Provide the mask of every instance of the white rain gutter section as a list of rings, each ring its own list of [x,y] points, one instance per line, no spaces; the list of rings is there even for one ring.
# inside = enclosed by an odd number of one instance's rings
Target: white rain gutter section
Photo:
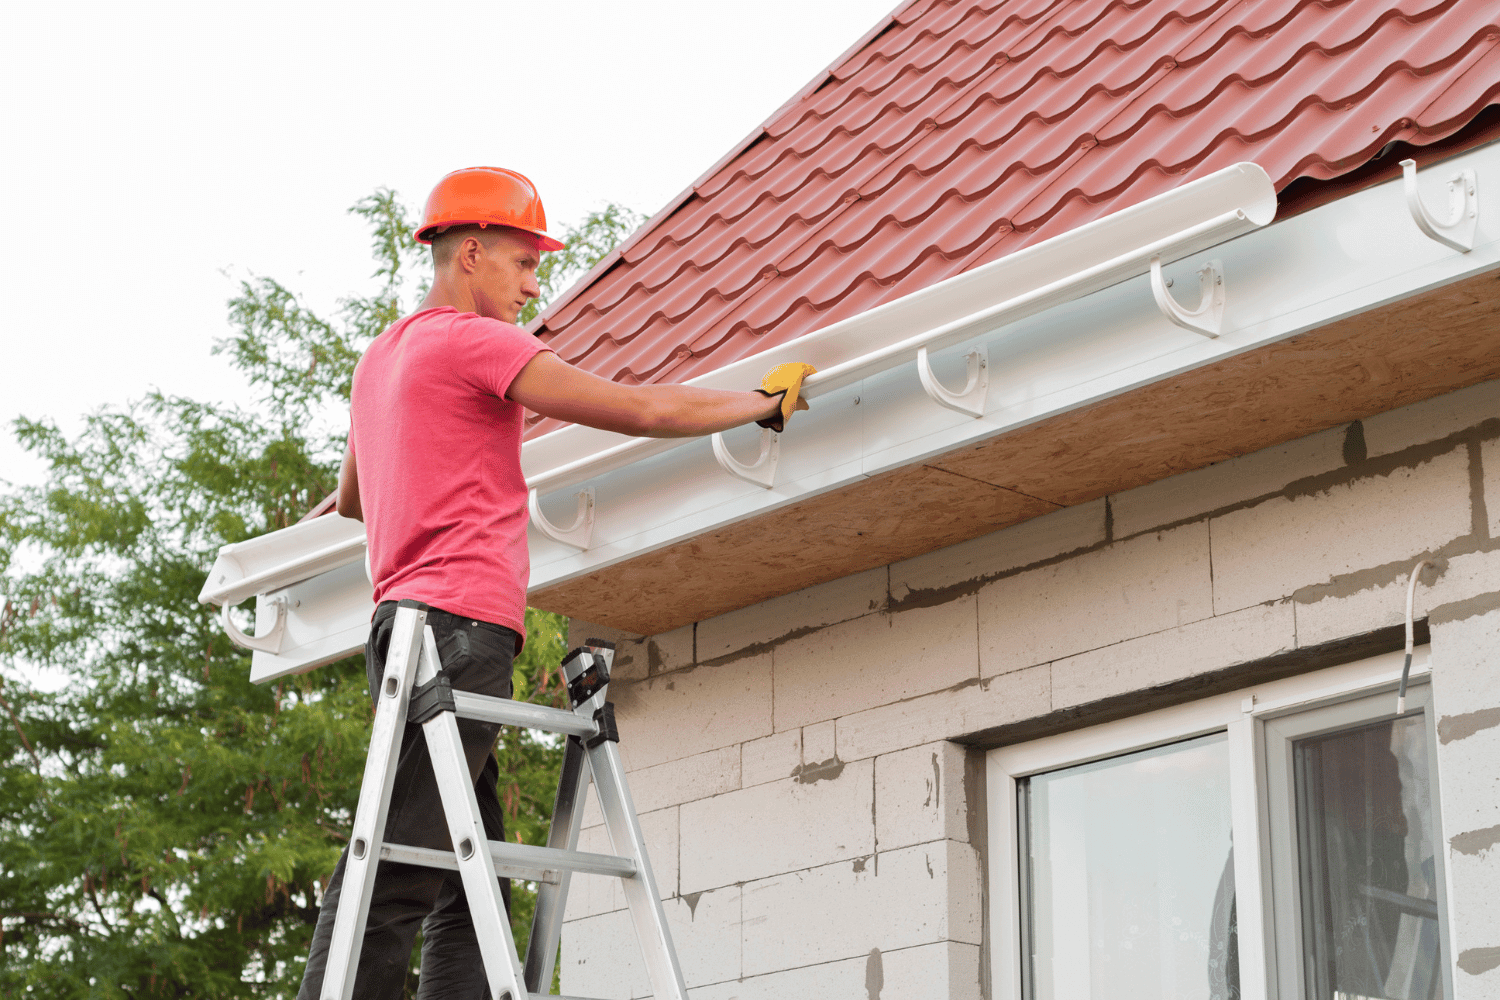
[[[221,625],[237,644],[253,650],[251,680],[262,682],[339,659],[363,646],[373,608],[373,590],[366,568],[366,538],[363,523],[331,513],[254,538],[222,547],[199,595],[198,603],[220,605]],[[257,598],[255,635],[244,635],[231,619],[231,608],[251,597]]]
[[[915,359],[920,350],[935,351],[1148,272],[1153,256],[1170,263],[1270,223],[1277,207],[1274,186],[1258,164],[1241,163],[822,329],[689,380],[686,384],[702,388],[742,390],[755,387],[769,366],[788,361],[808,362],[820,370],[804,382],[803,396],[812,399]],[[541,493],[563,489],[683,445],[684,439],[635,438],[573,424],[523,444],[522,467],[529,487]]]
[[[937,456],[1500,266],[1500,226],[1480,211],[1474,192],[1461,202],[1449,185],[1449,213],[1425,221],[1446,236],[1459,224],[1452,206],[1476,212],[1471,251],[1424,234],[1403,180],[1380,184],[1263,229],[1275,203],[1264,174],[1251,164],[1238,166],[698,379],[691,384],[740,389],[754,385],[771,362],[807,360],[823,369],[807,383],[815,404],[779,440],[779,467],[770,488],[733,477],[717,461],[710,441],[632,439],[580,427],[562,429],[523,446],[523,467],[554,520],[572,516],[577,486],[592,495],[591,537],[585,550],[531,531],[532,592],[887,471]],[[263,588],[300,577],[282,590],[256,590],[258,631],[268,639],[282,622],[278,653],[255,651],[252,680],[265,681],[351,653],[362,645],[371,611],[369,582],[357,561],[314,573],[338,543],[297,525],[229,548],[241,567],[219,580],[227,555],[217,562],[200,599],[211,604],[245,594],[253,576]],[[1429,166],[1414,181],[1427,208],[1442,207],[1445,187],[1455,175],[1490,192],[1500,177],[1500,143]],[[954,412],[925,391],[915,354],[926,347],[938,382],[959,383],[966,353],[988,355],[987,384],[976,395],[983,416]],[[1189,331],[1197,322],[1178,301],[1175,314],[1162,315],[1173,296],[1193,304],[1192,278],[1207,269],[1224,283],[1205,282],[1223,307],[1217,338]],[[752,426],[725,434],[722,449],[749,457],[759,430]],[[1148,272],[1155,252],[1168,264],[1154,290]],[[1213,246],[1216,261],[1181,260]]]

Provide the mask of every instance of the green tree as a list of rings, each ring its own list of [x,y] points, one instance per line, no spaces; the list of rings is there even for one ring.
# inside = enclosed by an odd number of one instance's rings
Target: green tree
[[[96,411],[71,438],[47,421],[21,419],[14,432],[49,468],[41,486],[0,485],[0,761],[0,995],[58,998],[289,997],[295,994],[324,883],[348,837],[371,719],[361,655],[267,687],[248,684],[249,653],[231,644],[196,597],[219,547],[291,524],[332,491],[342,450],[352,369],[367,341],[416,302],[427,285],[427,253],[410,240],[411,223],[396,194],[383,189],[352,207],[371,227],[376,289],[342,300],[332,321],[313,314],[286,285],[262,276],[244,282],[229,307],[233,333],[217,346],[258,390],[258,405],[245,409],[153,393],[129,406]],[[513,832],[533,844],[545,836],[559,752],[555,744],[507,730],[502,755],[501,793]],[[571,254],[548,257],[542,286],[551,295],[612,247],[639,219],[613,205],[566,233]],[[563,690],[555,666],[562,652],[561,619],[528,609],[528,644],[516,664],[516,697],[556,704]],[[533,899],[518,886],[515,923],[524,934]],[[43,671],[62,684],[36,684]]]

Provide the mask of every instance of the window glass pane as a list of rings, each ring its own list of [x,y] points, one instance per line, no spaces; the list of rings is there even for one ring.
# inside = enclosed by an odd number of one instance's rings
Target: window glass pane
[[[1310,1000],[1430,1000],[1441,993],[1438,908],[1427,743],[1423,716],[1417,715],[1295,742],[1294,749],[1305,975]]]
[[[1033,777],[1021,784],[1023,864],[1027,870],[1025,976],[1028,996],[1036,1000],[1177,1000],[1236,1000],[1239,996],[1227,744],[1223,733]]]

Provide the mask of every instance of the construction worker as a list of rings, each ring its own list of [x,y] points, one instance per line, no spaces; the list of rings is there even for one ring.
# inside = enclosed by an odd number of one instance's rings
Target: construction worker
[[[352,388],[351,431],[339,478],[338,512],[365,521],[376,607],[365,652],[372,702],[381,681],[397,601],[411,598],[427,605],[443,668],[455,689],[509,698],[512,662],[525,636],[527,489],[519,464],[524,411],[630,435],[672,437],[710,434],[753,421],[780,430],[793,411],[807,407],[799,392],[810,365],[778,365],[757,390],[731,393],[672,384],[624,386],[573,367],[514,324],[528,301],[541,295],[535,272],[543,253],[564,248],[547,231],[542,203],[531,181],[511,170],[478,166],[448,174],[431,192],[416,239],[432,246],[434,283],[416,312],[396,322],[372,342],[357,366]],[[459,873],[381,861],[377,872],[353,993],[360,1000],[401,998],[416,930],[424,930],[419,999],[487,997],[487,983]],[[452,850],[422,730],[407,723],[384,838],[390,842]],[[494,749],[500,726],[462,719],[459,726],[487,837],[504,840]],[[326,891],[298,1000],[319,1000],[347,856],[345,850]]]

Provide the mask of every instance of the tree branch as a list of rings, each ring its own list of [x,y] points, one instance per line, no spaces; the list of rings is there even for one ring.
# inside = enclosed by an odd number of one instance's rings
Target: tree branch
[[[38,777],[42,778],[42,763],[40,759],[23,730],[18,718],[8,701],[0,693],[0,705],[4,706],[11,719],[14,727],[27,751],[33,759]],[[0,681],[1,686],[4,681]]]

